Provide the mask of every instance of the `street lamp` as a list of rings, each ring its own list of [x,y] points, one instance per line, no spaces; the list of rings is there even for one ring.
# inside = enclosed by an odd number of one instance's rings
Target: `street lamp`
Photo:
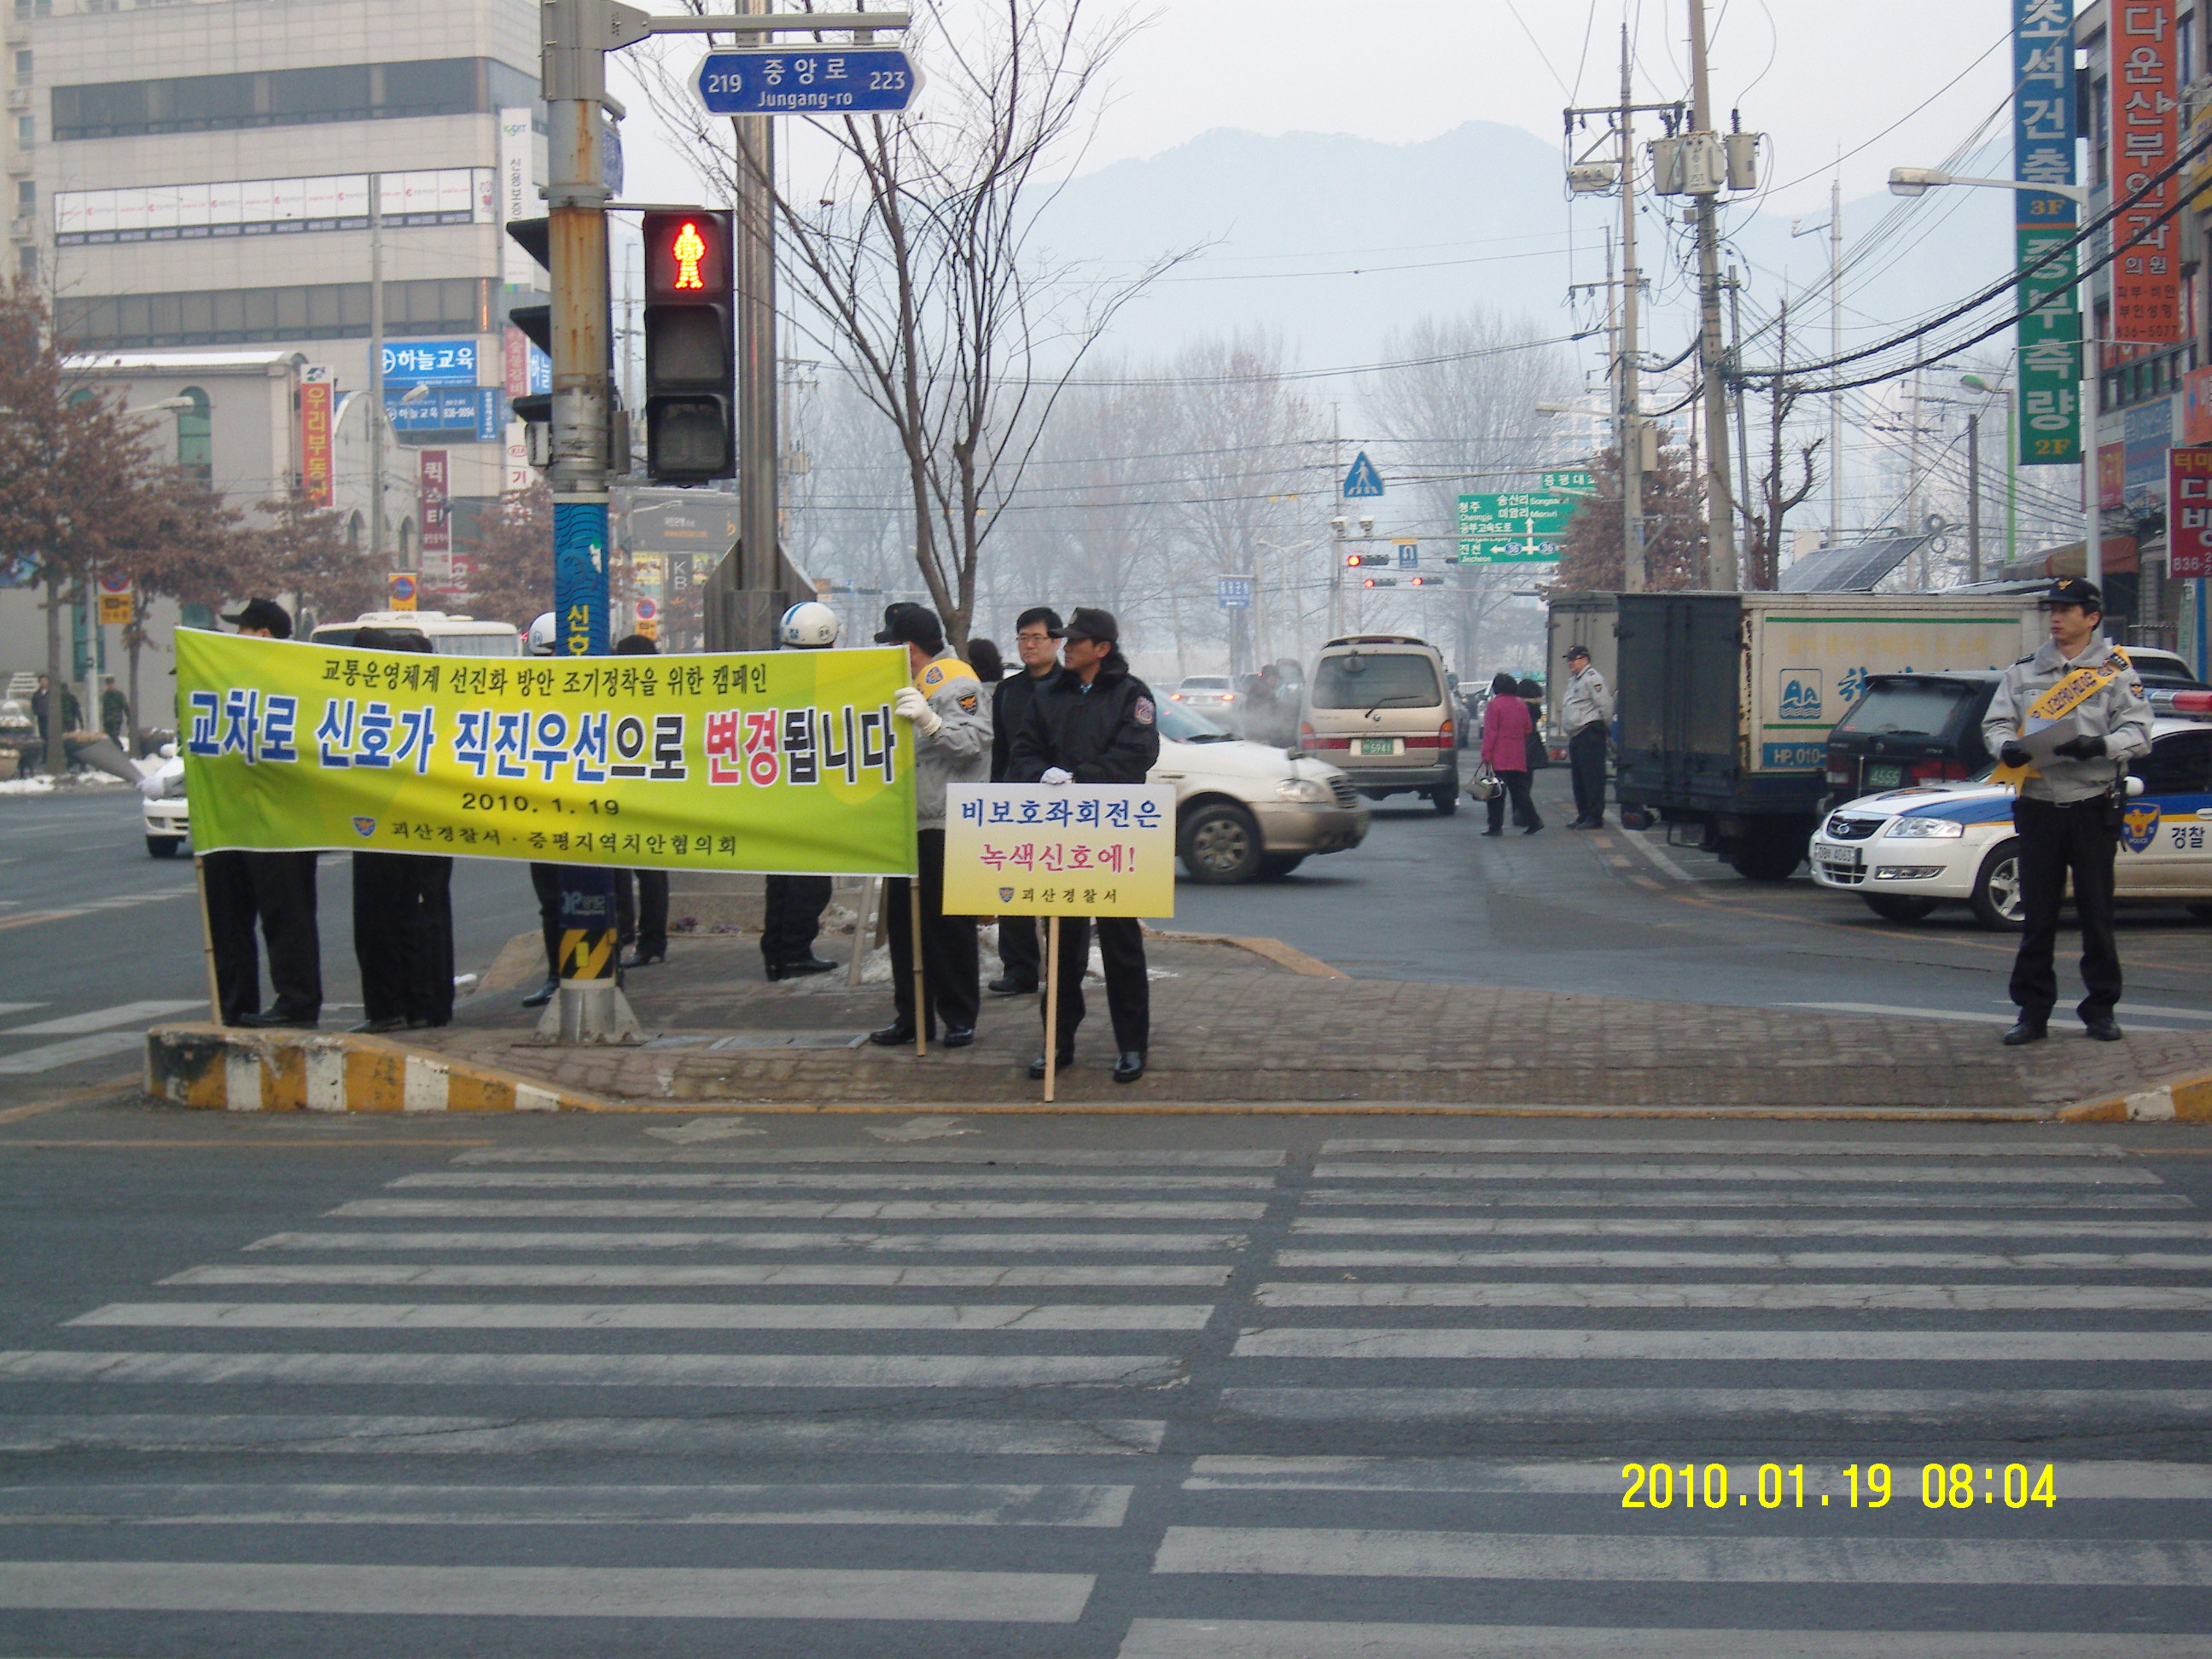
[[[2094,300],[2086,275],[2077,276],[2082,318],[2084,561],[2086,580],[2100,586],[2104,580],[2100,489],[2097,467],[2100,386],[2094,326]],[[1915,198],[1930,189],[1950,185],[1983,187],[2062,197],[2081,206],[2088,201],[2088,190],[2079,185],[1964,176],[1934,168],[1893,167],[1888,179],[1891,193]]]

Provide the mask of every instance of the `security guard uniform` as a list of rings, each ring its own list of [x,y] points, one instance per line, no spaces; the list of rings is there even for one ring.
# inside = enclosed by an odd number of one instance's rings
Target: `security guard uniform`
[[[1570,829],[1602,829],[1604,822],[1606,762],[1609,728],[1613,711],[1613,698],[1601,672],[1590,663],[1588,648],[1577,645],[1566,655],[1572,672],[1562,703],[1561,723],[1570,734],[1569,755],[1576,817]]]
[[[2020,839],[2021,895],[2027,918],[2008,988],[2021,1018],[2004,1041],[2014,1045],[2043,1037],[2057,993],[2054,959],[2058,915],[2070,873],[2081,943],[2081,972],[2087,993],[2077,1009],[2093,1036],[2112,1041],[2121,1035],[2112,1013],[2123,992],[2113,915],[2114,866],[2122,812],[2121,783],[2130,762],[2150,752],[2151,709],[2124,652],[2094,633],[2070,659],[2054,639],[2007,669],[1991,699],[1982,729],[1985,746],[2001,760],[1996,779],[2017,783],[2013,817]],[[2078,728],[2057,757],[2029,767],[2018,739],[2063,719]],[[2101,596],[2095,586],[2078,578],[2062,578],[2044,598],[2045,606],[2076,605],[2101,617]]]
[[[1024,726],[1038,694],[1058,679],[1062,671],[1054,664],[1040,674],[1024,667],[990,688],[994,710],[992,782],[1013,781],[1011,768],[1013,738]],[[1000,917],[998,926],[998,939],[1005,977],[992,983],[994,994],[1026,994],[1035,992],[1042,980],[1042,957],[1036,917],[1027,915]]]

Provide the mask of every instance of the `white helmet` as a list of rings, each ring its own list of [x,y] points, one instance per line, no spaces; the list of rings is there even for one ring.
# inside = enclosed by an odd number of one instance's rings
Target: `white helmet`
[[[548,611],[538,617],[528,628],[526,641],[526,654],[538,656],[550,656],[555,654],[557,633],[555,612]]]
[[[782,615],[779,633],[783,647],[793,648],[825,648],[836,644],[841,625],[836,613],[826,605],[815,600],[794,605]]]

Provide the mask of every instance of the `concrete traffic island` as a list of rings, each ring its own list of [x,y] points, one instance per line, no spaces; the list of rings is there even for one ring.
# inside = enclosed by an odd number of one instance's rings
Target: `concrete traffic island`
[[[534,934],[518,938],[447,1028],[386,1038],[329,1031],[242,1031],[201,1023],[157,1026],[148,1036],[147,1094],[182,1107],[238,1111],[894,1111],[950,1105],[973,1111],[1321,1112],[1951,1120],[2212,1121],[2212,1032],[2136,1032],[2122,1044],[2094,1044],[2058,1026],[2049,1043],[2005,1050],[1985,1025],[1824,1012],[1593,997],[1468,985],[1352,979],[1279,944],[1168,933],[1151,940],[1155,1039],[1148,1075],[1134,1087],[1112,1084],[1103,999],[1097,992],[1058,1108],[1042,1108],[1024,1069],[1041,1034],[1031,1000],[988,998],[975,1044],[963,1050],[872,1048],[864,1034],[890,1018],[884,985],[848,986],[844,973],[772,984],[763,980],[756,943],[736,933],[675,939],[668,962],[629,974],[625,988],[648,1036],[637,1046],[568,1049],[540,1045],[518,996],[538,972]]]

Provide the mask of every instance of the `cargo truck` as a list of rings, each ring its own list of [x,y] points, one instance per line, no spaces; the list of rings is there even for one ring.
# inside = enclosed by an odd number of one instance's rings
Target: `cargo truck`
[[[1827,737],[1874,673],[2003,668],[2040,645],[2045,631],[2032,594],[1698,592],[1622,595],[1616,600],[1617,789],[1624,825],[1668,824],[1670,840],[1716,852],[1752,879],[1782,880],[1796,869],[1826,804]]]

